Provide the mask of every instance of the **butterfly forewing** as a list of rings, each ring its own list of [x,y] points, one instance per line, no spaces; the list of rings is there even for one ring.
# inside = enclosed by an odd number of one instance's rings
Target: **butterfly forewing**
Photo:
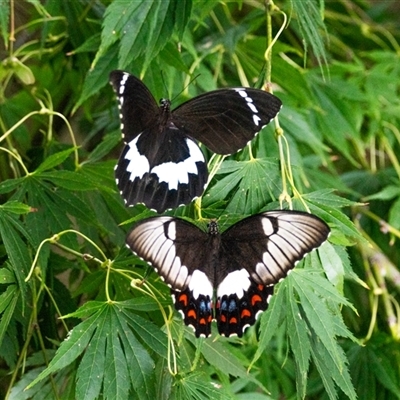
[[[281,101],[273,95],[262,90],[249,88],[233,88],[229,89],[220,89],[203,94],[188,101],[177,108],[173,112],[173,122],[190,136],[198,140],[214,152],[220,154],[229,154],[234,153],[241,149],[266,125],[277,115],[282,105]]]
[[[226,265],[226,269],[228,273],[239,266],[246,268],[253,280],[257,283],[266,285],[274,284],[287,275],[288,271],[294,267],[296,262],[300,260],[308,253],[322,244],[327,238],[330,231],[325,222],[312,214],[294,211],[271,211],[249,217],[237,223],[223,233],[221,238],[222,246],[221,252],[227,254],[224,258]]]
[[[110,73],[110,82],[117,96],[121,122],[121,128],[124,138],[126,144],[133,139],[147,128],[151,128],[156,122],[159,116],[159,108],[151,93],[141,80],[132,75],[119,70],[115,70]]]

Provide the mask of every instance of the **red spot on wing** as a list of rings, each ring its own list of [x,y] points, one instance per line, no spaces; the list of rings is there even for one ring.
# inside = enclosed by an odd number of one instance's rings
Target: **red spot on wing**
[[[229,321],[230,324],[237,324],[238,322],[236,318],[234,317],[232,317]]]
[[[197,317],[196,311],[193,309],[192,309],[188,311],[187,316],[196,319]]]
[[[250,310],[246,309],[243,309],[241,313],[241,318],[250,317],[251,317],[252,314]]]
[[[183,303],[184,307],[186,307],[188,302],[188,298],[186,294],[180,294],[178,300],[178,301]]]
[[[251,298],[251,303],[253,307],[257,302],[261,302],[262,300],[261,296],[257,294],[253,295]]]

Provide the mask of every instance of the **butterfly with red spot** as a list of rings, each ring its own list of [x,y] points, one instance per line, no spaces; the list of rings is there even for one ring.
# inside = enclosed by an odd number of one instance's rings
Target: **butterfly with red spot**
[[[207,165],[203,154],[196,142],[201,142],[212,151],[219,154],[231,154],[241,149],[266,125],[276,116],[282,105],[281,101],[273,95],[262,90],[250,88],[237,88],[221,89],[202,94],[182,104],[171,111],[170,100],[161,100],[160,108],[147,87],[136,77],[126,72],[117,70],[110,73],[110,81],[118,97],[122,132],[125,144],[115,170],[115,175],[118,188],[127,206],[133,206],[139,202],[160,213],[168,209],[189,203],[203,193],[208,177]]]
[[[208,337],[211,333],[211,320],[216,320],[219,333],[225,336],[235,335],[242,336],[245,328],[254,324],[259,313],[266,309],[275,284],[285,277],[295,264],[309,252],[318,247],[327,239],[330,230],[326,223],[312,214],[296,211],[277,210],[266,212],[245,218],[232,226],[220,235],[217,222],[211,220],[207,233],[187,221],[172,217],[155,217],[141,221],[133,227],[126,239],[127,246],[137,255],[151,264],[166,283],[170,286],[176,309],[182,313],[185,324],[193,327],[196,336]]]

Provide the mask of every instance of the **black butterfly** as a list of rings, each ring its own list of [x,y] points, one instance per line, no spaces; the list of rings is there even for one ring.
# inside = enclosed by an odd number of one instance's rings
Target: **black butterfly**
[[[278,98],[264,91],[250,88],[237,88],[216,90],[201,95],[184,103],[171,112],[169,100],[161,100],[159,107],[147,87],[137,78],[126,72],[116,70],[110,73],[110,81],[118,97],[122,131],[125,145],[115,170],[117,184],[126,205],[131,206],[142,203],[158,212],[184,204],[188,204],[194,198],[201,195],[208,178],[207,166],[202,152],[195,141],[200,141],[212,151],[219,154],[228,154],[233,153],[244,147],[280,110],[281,102]]]
[[[326,223],[314,215],[302,212],[280,210],[267,212],[245,218],[219,235],[217,222],[213,221],[209,224],[208,234],[184,220],[172,217],[155,217],[139,222],[127,236],[126,245],[136,254],[151,264],[166,283],[170,286],[176,309],[180,311],[183,316],[185,324],[193,327],[197,337],[211,335],[211,320],[216,319],[219,333],[226,336],[235,335],[242,336],[245,328],[255,323],[258,314],[266,309],[275,284],[285,277],[288,273],[304,255],[322,244],[328,237],[330,230]]]

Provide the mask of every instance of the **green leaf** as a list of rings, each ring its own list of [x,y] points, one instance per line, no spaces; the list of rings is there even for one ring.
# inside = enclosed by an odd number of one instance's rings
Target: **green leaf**
[[[389,224],[398,229],[400,228],[400,196],[393,204],[390,209],[389,214],[389,218],[388,220]]]
[[[182,41],[186,26],[190,19],[193,3],[192,5],[192,0],[181,0],[179,1],[174,1],[175,9],[175,14],[176,28],[178,36],[180,41]]]
[[[6,212],[11,213],[18,214],[16,215],[26,214],[32,211],[31,207],[30,206],[25,204],[18,201],[9,201],[4,204],[0,206],[0,208]]]
[[[310,344],[308,336],[309,332],[306,323],[302,318],[296,300],[294,296],[288,296],[289,307],[287,311],[288,313],[286,317],[289,320],[287,325],[291,348],[295,357],[296,367],[296,385],[298,392],[298,397],[304,398],[306,393],[308,367],[311,354]],[[289,293],[293,292],[293,288],[291,280],[288,280],[288,291]]]
[[[125,318],[120,318],[119,320],[121,328],[120,329],[120,338],[124,347],[125,356],[131,382],[139,398],[144,399],[155,398],[155,389],[150,378],[153,377],[155,367],[154,362],[147,351],[145,349],[139,342],[128,326],[130,321]]]
[[[247,372],[240,360],[235,357],[222,342],[217,341],[211,342],[206,340],[201,343],[201,351],[204,357],[209,364],[217,368],[222,372],[236,377],[245,377]],[[192,334],[189,338],[195,340]]]
[[[0,194],[3,194],[8,193],[15,189],[16,188],[20,187],[21,183],[24,181],[25,177],[19,177],[21,178],[10,179],[4,180],[4,181],[0,183]]]
[[[55,185],[72,191],[80,191],[95,190],[100,188],[99,182],[89,180],[86,176],[79,172],[75,172],[66,170],[60,170],[58,171],[45,172],[40,174],[40,178],[50,181]],[[105,187],[101,187],[102,190],[107,190],[112,192],[112,189]]]
[[[365,197],[364,199],[365,201],[380,200],[390,200],[400,195],[400,189],[399,184],[395,185],[389,185],[385,187],[381,190],[371,195]]]
[[[108,323],[106,312],[108,311],[106,309],[103,315],[99,314],[98,322],[94,333],[78,367],[76,387],[77,398],[88,399],[94,399],[98,398],[101,389],[106,367],[112,360],[106,359],[106,346],[107,338],[110,334],[110,326],[106,323]],[[96,377],[96,379],[90,379],[90,377]]]
[[[326,242],[318,249],[318,253],[320,257],[321,263],[328,279],[341,293],[343,293],[344,277],[345,273],[341,258],[340,257],[335,250],[334,246],[329,243],[330,242]]]
[[[343,320],[334,317],[332,313],[325,303],[314,292],[313,287],[308,286],[306,280],[302,279],[302,275],[298,270],[294,270],[287,278],[293,286],[298,294],[304,314],[311,332],[315,332],[315,338],[313,346],[315,351],[315,343],[318,343],[317,356],[316,353],[312,352],[314,356],[319,358],[319,362],[323,361],[326,365],[320,364],[319,369],[325,375],[325,368],[329,365],[330,371],[330,377],[334,379],[338,386],[351,398],[356,398],[356,396],[347,367],[347,359],[342,349],[336,341],[335,338],[336,329],[335,324],[341,325]],[[332,390],[332,386],[330,380],[324,380],[325,388],[329,394]],[[336,313],[340,314],[339,309]]]
[[[378,397],[380,390],[379,386],[376,385],[376,381],[378,381],[397,398],[400,399],[400,386],[395,374],[396,366],[396,359],[394,359],[384,351],[371,343],[366,346],[354,346],[349,350],[348,355],[353,380],[359,389],[358,394],[359,398],[365,398],[374,399]]]
[[[0,237],[1,237],[13,271],[17,280],[23,301],[25,301],[25,296],[26,286],[25,279],[28,274],[29,269],[31,265],[31,260],[26,243],[22,239],[14,227],[20,225],[19,221],[8,219],[7,214],[3,215],[4,213],[0,212]]]
[[[28,386],[28,388],[32,387],[40,381],[59,370],[67,366],[77,359],[87,347],[98,325],[102,323],[102,318],[103,308],[100,312],[93,314],[88,319],[76,326],[70,331],[68,336],[61,344],[54,357],[47,368]]]
[[[225,210],[227,213],[243,215],[257,213],[270,201],[279,190],[275,182],[279,181],[279,171],[276,160],[266,159],[253,159],[249,161],[225,161],[219,170],[217,176],[225,175],[215,183],[203,198],[203,204],[206,207],[223,199],[229,199],[229,202]]]
[[[6,6],[4,7],[0,7],[0,23],[1,37],[3,38],[4,42],[4,48],[8,49],[7,48],[9,35],[9,23],[10,7]]]
[[[11,320],[14,314],[18,300],[20,300],[18,290],[16,285],[9,285],[5,291],[0,295],[0,313],[2,313],[0,324],[0,343],[3,343],[3,341]]]
[[[283,284],[279,284],[274,289],[274,294],[271,299],[267,310],[261,315],[260,324],[260,337],[256,352],[251,363],[254,364],[256,360],[261,357],[278,328],[278,326],[282,324],[282,319],[286,318],[283,314],[288,307],[287,302],[288,297],[287,292],[287,285]]]
[[[151,322],[131,312],[127,312],[131,306],[130,301],[122,302],[120,303],[125,307],[121,309],[125,316],[127,323],[136,333],[137,337],[140,337],[146,344],[150,348],[161,356],[166,358],[168,350],[167,342],[165,334],[156,326]]]
[[[120,337],[124,336],[126,324],[123,328],[120,323],[119,318],[115,311],[117,311],[115,307],[111,307],[110,310],[110,314],[107,322],[112,334],[107,335],[107,344],[105,358],[108,362],[105,366],[103,391],[105,399],[119,399],[123,400],[128,398],[130,386],[130,381],[128,378],[128,373],[127,360],[125,359],[124,352],[121,346]],[[140,364],[138,369],[136,369],[136,376],[141,374]],[[128,360],[131,362],[134,360]]]
[[[68,149],[51,155],[46,158],[39,166],[35,171],[34,174],[40,174],[57,166],[63,163],[70,155],[72,153],[76,150],[74,147],[72,147]]]
[[[104,54],[95,59],[94,64],[91,69],[87,73],[84,82],[81,94],[74,107],[73,111],[75,111],[90,97],[98,93],[108,82],[108,76],[111,71],[117,68],[117,59],[118,47],[115,45],[108,49]],[[115,37],[114,33],[110,37]],[[117,3],[114,2],[110,4]]]
[[[15,283],[15,276],[13,272],[8,268],[6,267],[4,267],[0,269],[0,284],[6,284]]]

